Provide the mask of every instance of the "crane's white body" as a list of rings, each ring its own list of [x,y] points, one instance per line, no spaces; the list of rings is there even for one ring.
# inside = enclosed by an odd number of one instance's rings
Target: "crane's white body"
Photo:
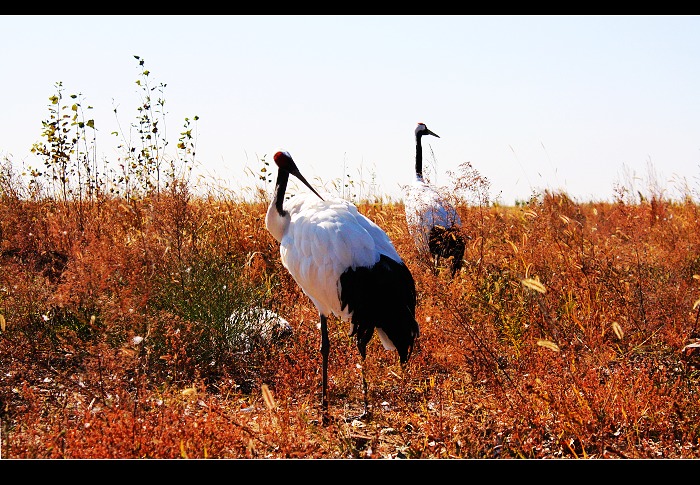
[[[352,315],[347,306],[343,307],[340,298],[340,277],[348,268],[371,267],[379,261],[381,254],[397,261],[402,261],[392,243],[384,231],[372,221],[360,213],[351,202],[324,194],[324,200],[313,194],[298,194],[285,201],[284,207],[289,216],[280,219],[273,203],[268,209],[265,222],[269,231],[280,244],[281,262],[304,292],[312,301],[320,313],[328,316],[333,314],[347,322],[351,322]],[[376,330],[385,349],[394,350],[394,346],[381,329]],[[347,334],[352,334],[354,329],[352,322]]]
[[[410,185],[406,187],[404,202],[406,219],[409,232],[414,239],[417,249],[424,254],[429,252],[428,243],[429,235],[433,227],[440,226],[448,228],[461,226],[462,222],[459,215],[453,206],[440,195],[433,186],[423,181],[423,176],[417,175],[415,181]]]

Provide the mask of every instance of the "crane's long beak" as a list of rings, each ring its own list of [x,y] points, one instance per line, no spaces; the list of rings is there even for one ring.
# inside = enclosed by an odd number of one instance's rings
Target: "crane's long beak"
[[[440,137],[429,129],[426,128],[424,135],[425,134],[426,134],[434,136],[440,138]]]
[[[319,194],[310,184],[295,166],[294,169],[289,171],[291,172],[290,173],[299,179],[305,185],[316,195],[322,200],[325,200]]]

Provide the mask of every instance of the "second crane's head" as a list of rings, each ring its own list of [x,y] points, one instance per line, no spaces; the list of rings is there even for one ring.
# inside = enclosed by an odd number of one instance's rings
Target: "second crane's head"
[[[279,170],[284,171],[295,176],[315,194],[322,200],[324,200],[305,178],[300,172],[288,151],[278,151],[273,158]]]
[[[415,131],[416,138],[419,138],[424,135],[431,135],[440,138],[440,137],[429,129],[427,127],[423,122],[417,124]]]

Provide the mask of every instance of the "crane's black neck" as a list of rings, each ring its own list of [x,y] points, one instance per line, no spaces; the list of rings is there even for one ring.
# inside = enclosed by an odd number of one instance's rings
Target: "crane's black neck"
[[[289,173],[285,170],[278,170],[275,191],[275,197],[274,201],[275,207],[278,213],[281,217],[285,217],[286,213],[283,207],[284,198],[289,177]]]
[[[419,133],[416,137],[416,148],[415,165],[416,179],[423,181],[422,164],[422,153],[421,136]]]

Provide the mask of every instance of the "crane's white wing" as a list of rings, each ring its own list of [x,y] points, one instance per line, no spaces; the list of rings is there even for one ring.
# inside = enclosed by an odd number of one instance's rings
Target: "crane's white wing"
[[[373,266],[379,259],[382,253],[398,261],[402,261],[387,235],[380,227],[360,213],[354,205],[342,199],[328,197],[324,201],[313,195],[297,195],[288,201],[285,207],[291,218],[288,229],[280,243],[281,260],[292,276],[321,312],[328,315],[332,312],[338,316],[348,320],[349,316],[346,311],[341,311],[338,286],[340,276],[346,269],[361,266]]]

